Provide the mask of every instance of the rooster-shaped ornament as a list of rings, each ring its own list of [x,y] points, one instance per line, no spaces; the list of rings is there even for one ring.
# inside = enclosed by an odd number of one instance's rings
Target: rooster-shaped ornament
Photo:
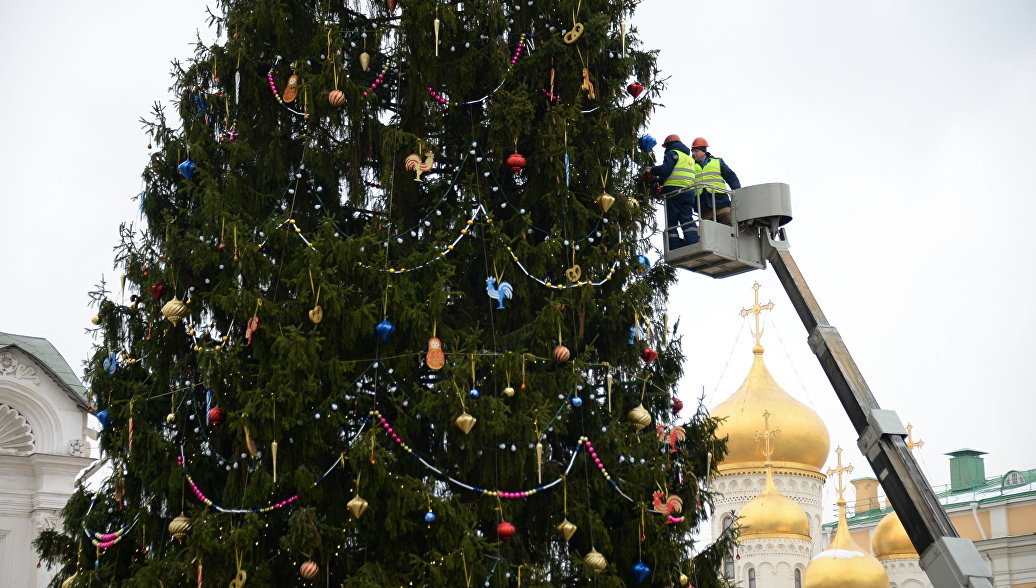
[[[410,171],[415,171],[416,176],[415,181],[421,182],[421,175],[431,169],[434,163],[434,155],[430,150],[425,152],[426,159],[422,162],[420,156],[415,153],[408,156],[405,160],[405,168]]]
[[[684,428],[680,426],[673,427],[670,431],[666,432],[664,426],[659,425],[656,430],[659,440],[670,447],[670,452],[675,454],[678,450],[677,447],[677,443],[686,440],[686,432]]]
[[[496,284],[496,279],[492,277],[487,277],[486,282],[486,291],[490,298],[498,301],[498,309],[505,309],[504,303],[504,299],[513,299],[513,287],[509,282],[501,281],[498,287]]]
[[[674,516],[674,513],[678,513],[682,512],[682,499],[677,495],[667,495],[663,503],[664,492],[655,492],[653,495],[653,507],[654,511],[667,517],[666,524],[675,524],[683,521],[683,516]]]

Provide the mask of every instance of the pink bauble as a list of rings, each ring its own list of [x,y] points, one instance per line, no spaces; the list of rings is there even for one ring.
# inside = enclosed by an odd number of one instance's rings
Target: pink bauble
[[[334,107],[339,107],[343,105],[345,101],[344,93],[339,90],[332,90],[329,94],[328,99],[330,103]]]
[[[558,345],[554,350],[553,355],[554,359],[559,363],[563,363],[569,360],[571,355],[569,349],[562,345]]]

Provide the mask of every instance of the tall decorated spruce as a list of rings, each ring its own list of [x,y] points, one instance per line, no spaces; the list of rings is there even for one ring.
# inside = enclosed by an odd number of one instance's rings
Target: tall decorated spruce
[[[653,53],[642,50],[632,25],[635,1],[565,0],[558,2],[430,1],[222,0],[212,22],[221,43],[199,47],[188,64],[174,66],[177,113],[156,112],[144,122],[154,149],[140,200],[144,229],[125,225],[116,257],[125,283],[98,293],[97,345],[88,376],[94,409],[101,423],[100,448],[112,474],[96,489],[79,488],[65,508],[65,525],[36,541],[42,556],[62,570],[54,585],[77,586],[570,586],[722,586],[717,567],[734,538],[725,535],[707,548],[690,537],[709,513],[708,474],[726,449],[713,438],[716,424],[702,409],[684,411],[674,389],[682,371],[679,338],[663,308],[675,273],[650,253],[654,205],[636,173],[648,160],[637,144],[660,89]]]

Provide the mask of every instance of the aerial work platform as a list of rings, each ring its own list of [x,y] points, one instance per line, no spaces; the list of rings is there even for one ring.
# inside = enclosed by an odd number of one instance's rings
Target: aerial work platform
[[[674,249],[668,249],[668,239],[663,239],[664,252],[667,263],[717,278],[722,278],[766,267],[766,246],[761,236],[774,236],[772,247],[787,247],[781,227],[792,219],[789,185],[781,183],[770,183],[750,186],[731,192],[732,226],[712,220],[707,214],[697,222],[698,243]]]
[[[667,238],[663,238],[665,259],[670,264],[715,278],[722,278],[766,267],[768,260],[772,265],[808,333],[808,343],[818,359],[859,437],[858,445],[879,480],[920,558],[920,564],[934,586],[941,588],[992,588],[992,574],[972,542],[960,537],[906,445],[907,432],[895,411],[881,409],[837,330],[827,320],[791,254],[784,227],[791,219],[790,190],[786,184],[773,183],[747,187],[731,192],[731,226],[706,218],[697,221],[698,243],[669,250]]]

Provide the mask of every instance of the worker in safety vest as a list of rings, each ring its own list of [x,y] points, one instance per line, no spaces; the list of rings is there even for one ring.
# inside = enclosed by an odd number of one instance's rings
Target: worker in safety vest
[[[661,183],[660,196],[666,199],[666,221],[669,249],[674,249],[698,242],[698,232],[692,228],[696,225],[694,221],[695,200],[694,185],[696,176],[695,163],[691,156],[691,151],[680,139],[678,135],[670,134],[662,144],[665,150],[662,164],[644,170],[648,180]],[[682,228],[683,239],[676,230],[678,226]]]
[[[702,219],[711,220],[730,225],[732,221],[731,216],[731,200],[729,194],[710,190],[709,185],[720,189],[724,189],[724,183],[732,190],[740,189],[741,185],[737,176],[725,163],[721,158],[714,157],[707,150],[709,146],[705,138],[699,137],[692,140],[691,153],[694,163],[696,189],[695,208],[700,201],[701,210],[697,211]]]

